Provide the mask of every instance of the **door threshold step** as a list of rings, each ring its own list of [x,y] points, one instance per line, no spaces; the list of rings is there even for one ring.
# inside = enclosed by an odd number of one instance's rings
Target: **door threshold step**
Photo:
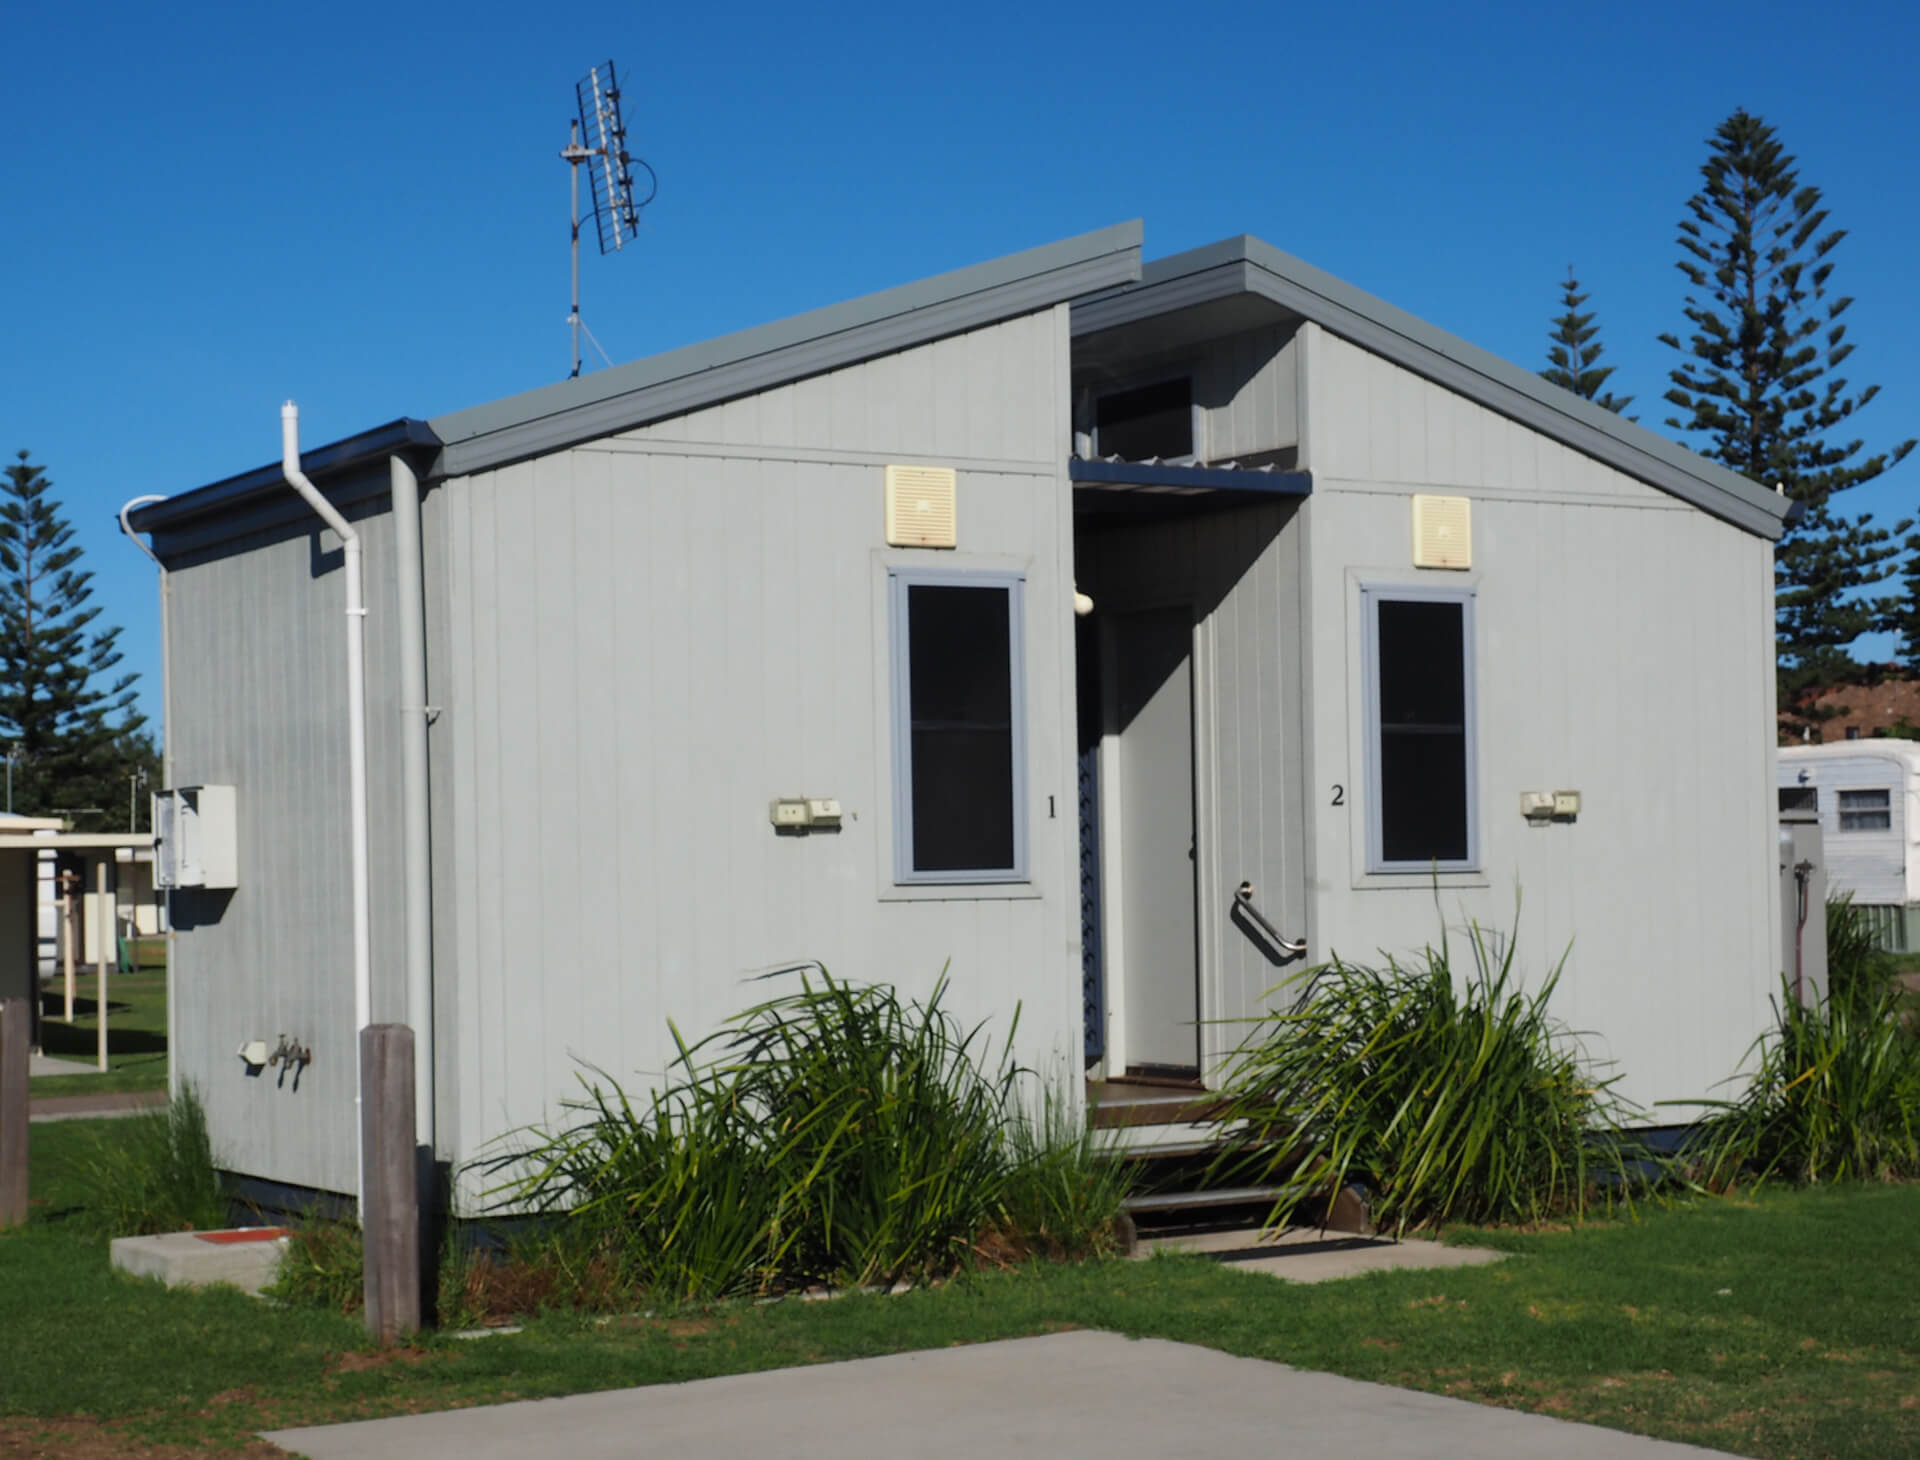
[[[1301,1189],[1280,1185],[1218,1188],[1187,1192],[1176,1192],[1130,1197],[1123,1201],[1122,1208],[1130,1214],[1148,1212],[1179,1211],[1274,1202],[1281,1197],[1298,1193]]]
[[[1198,1095],[1171,1092],[1120,1101],[1104,1101],[1092,1104],[1088,1112],[1088,1125],[1095,1129],[1115,1129],[1132,1127],[1206,1124],[1216,1119],[1222,1108],[1219,1101],[1203,1093]]]
[[[1373,1235],[1370,1206],[1362,1189],[1352,1185],[1343,1186],[1330,1201],[1315,1197],[1298,1184],[1255,1186],[1129,1197],[1122,1205],[1121,1222],[1124,1249],[1131,1253],[1138,1239],[1135,1217],[1157,1213],[1174,1213],[1273,1203],[1283,1197],[1304,1198],[1302,1209],[1317,1214],[1319,1230],[1365,1235]]]

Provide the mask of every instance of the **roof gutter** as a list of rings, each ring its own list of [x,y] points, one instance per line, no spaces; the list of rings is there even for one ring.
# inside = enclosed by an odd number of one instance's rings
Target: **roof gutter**
[[[280,498],[287,486],[281,461],[134,509],[127,515],[131,530],[144,533],[170,532]],[[299,465],[308,478],[332,478],[376,465],[398,454],[416,455],[437,452],[442,442],[425,421],[403,418],[307,452]]]

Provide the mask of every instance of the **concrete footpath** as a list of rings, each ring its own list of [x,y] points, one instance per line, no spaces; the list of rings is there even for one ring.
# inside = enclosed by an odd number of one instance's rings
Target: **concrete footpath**
[[[1506,1254],[1496,1250],[1467,1246],[1451,1246],[1424,1239],[1358,1236],[1303,1227],[1269,1235],[1251,1227],[1143,1239],[1135,1256],[1145,1260],[1157,1252],[1191,1252],[1212,1256],[1229,1270],[1309,1283],[1345,1279],[1369,1272],[1411,1269],[1440,1269],[1482,1265],[1501,1261]]]
[[[166,1091],[143,1091],[139,1092],[111,1092],[65,1096],[32,1097],[29,1102],[29,1120],[33,1123],[70,1120],[114,1118],[134,1115],[163,1108],[169,1102]]]
[[[759,1455],[804,1460],[976,1460],[980,1457],[1099,1457],[1103,1460],[1243,1460],[1249,1457],[1365,1456],[1369,1460],[1460,1457],[1482,1460],[1680,1460],[1716,1452],[1218,1353],[1203,1347],[1096,1332],[1075,1332],[848,1362],[439,1413],[271,1432],[264,1439],[317,1460],[381,1460],[456,1453],[464,1460],[519,1460],[529,1454],[564,1454],[568,1460],[613,1460],[618,1457]]]

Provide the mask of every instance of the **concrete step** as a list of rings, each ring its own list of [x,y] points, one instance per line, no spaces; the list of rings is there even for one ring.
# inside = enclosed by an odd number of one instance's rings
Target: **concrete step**
[[[273,1280],[288,1240],[281,1228],[254,1228],[212,1232],[189,1232],[117,1238],[110,1243],[111,1265],[133,1275],[158,1278],[170,1287],[198,1287],[227,1284],[255,1294]]]

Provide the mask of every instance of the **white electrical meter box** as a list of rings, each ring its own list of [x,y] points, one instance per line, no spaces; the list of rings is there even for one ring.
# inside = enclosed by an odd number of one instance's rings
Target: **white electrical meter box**
[[[230,786],[198,786],[163,790],[153,797],[153,826],[156,837],[155,886],[163,889],[186,888],[231,889],[238,885],[236,790]]]

